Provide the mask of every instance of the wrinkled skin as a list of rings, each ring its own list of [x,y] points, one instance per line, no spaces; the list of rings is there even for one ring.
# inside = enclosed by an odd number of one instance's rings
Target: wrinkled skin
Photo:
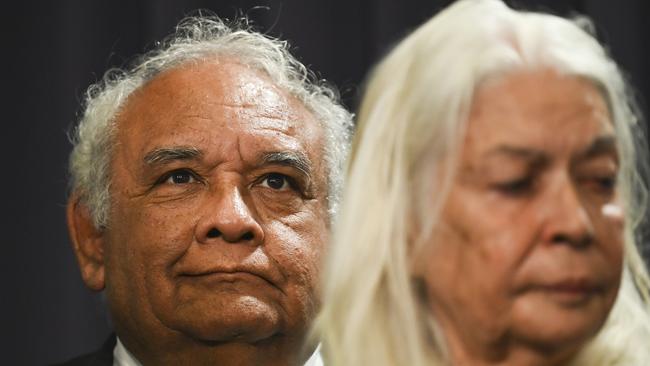
[[[468,122],[468,128],[453,186],[443,209],[441,222],[434,230],[426,254],[416,267],[415,274],[425,285],[428,305],[441,326],[454,365],[551,365],[564,363],[601,327],[614,303],[621,279],[622,263],[622,211],[618,204],[615,181],[618,169],[618,159],[613,127],[605,101],[596,87],[589,82],[575,77],[561,76],[549,69],[518,73],[485,83],[476,91]]]
[[[105,289],[117,333],[127,349],[145,364],[285,365],[305,362],[301,347],[305,332],[318,307],[319,260],[328,235],[326,168],[322,162],[324,132],[312,114],[296,99],[274,85],[267,76],[231,60],[187,64],[157,76],[129,98],[117,119],[118,130],[111,161],[111,207],[108,228],[94,233],[85,220],[89,218],[83,204],[73,200],[68,207],[72,236],[86,284],[97,290]]]

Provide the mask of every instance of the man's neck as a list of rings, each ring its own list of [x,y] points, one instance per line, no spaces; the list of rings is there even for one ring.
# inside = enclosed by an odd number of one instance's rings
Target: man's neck
[[[123,345],[118,337],[116,352],[121,344],[125,354],[131,356],[134,361],[133,365],[185,364],[200,365],[249,366],[258,365],[270,366],[303,365],[314,352],[317,346],[302,348],[298,342],[282,342],[278,339],[253,344],[241,342],[214,343],[206,342],[185,342],[184,344],[148,350],[136,347],[131,348],[131,344],[127,341]],[[127,362],[124,366],[131,365]]]

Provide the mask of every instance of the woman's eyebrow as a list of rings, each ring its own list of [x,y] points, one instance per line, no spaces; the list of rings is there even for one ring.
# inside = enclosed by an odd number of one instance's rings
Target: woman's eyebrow
[[[545,152],[541,150],[525,147],[509,145],[500,145],[489,151],[486,154],[488,158],[501,156],[523,160],[537,166],[539,165],[543,165],[548,162],[549,158]]]
[[[606,154],[610,154],[614,156],[618,159],[618,152],[616,138],[614,135],[608,135],[603,135],[596,138],[593,141],[588,147],[578,154],[578,159],[581,160],[587,159]]]

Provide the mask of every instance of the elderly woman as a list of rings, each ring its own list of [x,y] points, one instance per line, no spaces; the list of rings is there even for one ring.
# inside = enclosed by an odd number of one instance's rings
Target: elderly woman
[[[650,365],[649,279],[634,238],[649,202],[640,167],[647,163],[638,120],[620,71],[595,39],[585,29],[584,19],[573,22],[551,15],[513,11],[497,0],[460,0],[409,35],[374,69],[360,112],[359,128],[352,154],[348,182],[324,281],[326,301],[317,325],[329,365]]]

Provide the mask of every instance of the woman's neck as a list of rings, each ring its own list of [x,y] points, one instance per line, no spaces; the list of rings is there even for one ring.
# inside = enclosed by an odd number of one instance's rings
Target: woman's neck
[[[575,355],[579,349],[580,345],[571,346],[565,345],[556,348],[535,344],[521,340],[515,339],[509,334],[504,334],[493,339],[479,339],[474,334],[463,334],[450,327],[446,327],[441,323],[445,340],[448,357],[451,365],[458,366],[464,365],[483,366],[556,366],[566,365]]]

